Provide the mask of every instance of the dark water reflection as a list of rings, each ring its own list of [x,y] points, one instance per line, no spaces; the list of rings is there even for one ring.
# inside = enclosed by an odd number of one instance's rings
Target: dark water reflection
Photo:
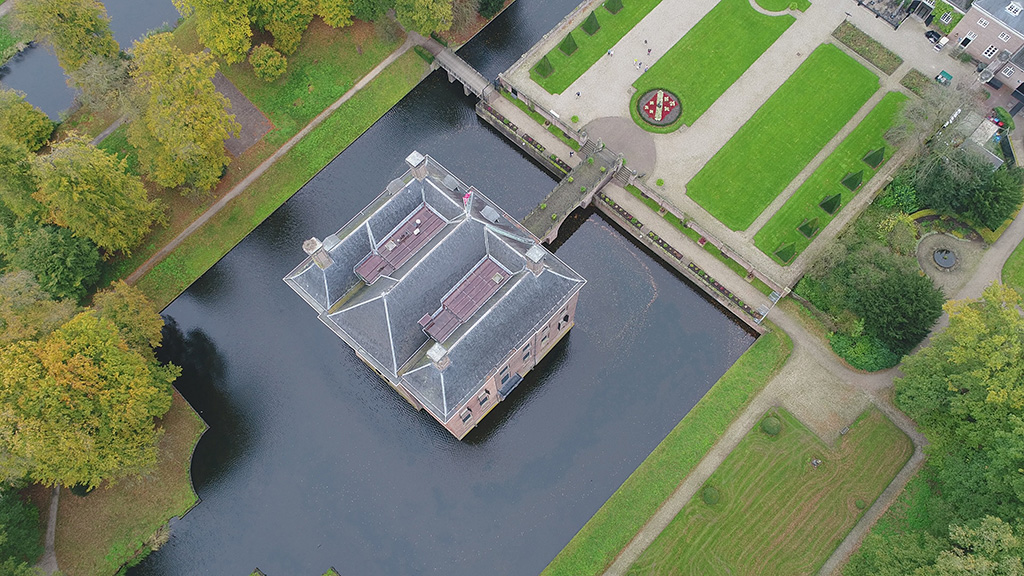
[[[432,75],[164,311],[172,324],[163,356],[187,367],[177,386],[212,426],[198,446],[192,474],[202,503],[173,526],[171,541],[130,573],[137,575],[249,574],[255,566],[272,576],[321,574],[332,565],[345,575],[454,574],[537,574],[751,342],[750,335],[598,215],[591,214],[557,252],[589,281],[580,299],[576,327],[502,404],[463,442],[456,441],[424,413],[418,413],[377,378],[280,279],[302,258],[301,240],[335,231],[403,170],[402,160],[412,149],[431,154],[466,181],[479,187],[515,216],[524,216],[554,185],[552,178],[476,118],[460,87],[448,85],[442,73]],[[466,51],[484,70],[502,69],[573,6],[570,2],[520,1],[492,29],[509,36],[510,51],[493,51],[490,29]]]

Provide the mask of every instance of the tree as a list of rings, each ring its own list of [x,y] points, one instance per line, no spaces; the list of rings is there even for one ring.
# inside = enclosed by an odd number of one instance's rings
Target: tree
[[[35,213],[40,209],[40,204],[31,196],[38,188],[36,177],[29,150],[22,144],[0,133],[0,200],[11,212],[19,217],[24,218]]]
[[[155,464],[161,431],[155,427],[154,420],[170,410],[172,395],[171,384],[180,372],[174,365],[162,366],[146,358],[127,344],[112,320],[100,318],[93,310],[81,313],[39,342],[21,341],[0,350],[0,446],[6,458],[23,458],[29,462],[29,477],[34,481],[50,485],[57,483],[95,487],[101,482],[140,472]]]
[[[353,0],[317,0],[317,4],[315,10],[315,14],[320,17],[325,23],[334,28],[340,28],[348,26],[352,23],[353,13]]]
[[[126,162],[91,145],[85,137],[72,132],[67,138],[54,145],[51,153],[35,160],[41,186],[34,196],[46,208],[48,221],[71,230],[76,235],[88,238],[101,248],[109,252],[120,250],[127,254],[149,230],[152,223],[160,214],[159,204],[149,200],[139,178],[126,172]]]
[[[97,109],[123,110],[129,103],[129,87],[128,60],[120,57],[111,58],[98,56],[93,56],[76,70],[69,72],[71,83],[80,90],[77,98],[82,104]]]
[[[999,283],[985,289],[980,301],[951,301],[944,306],[950,320],[948,328],[931,339],[930,345],[905,359],[902,369],[905,377],[896,379],[896,404],[915,420],[930,442],[929,457],[944,497],[964,519],[986,514],[1010,518],[1024,516],[1024,474],[1020,473],[1024,450],[1024,320],[1017,311],[1022,298],[1012,289]]]
[[[976,198],[984,192],[991,178],[992,166],[978,154],[970,153],[963,149],[951,149],[944,146],[937,146],[928,152],[916,165],[916,179],[914,184],[919,200],[926,206],[948,214],[967,214]]]
[[[119,330],[124,340],[130,347],[149,359],[154,359],[153,350],[161,345],[164,322],[156,308],[142,291],[121,281],[117,281],[108,289],[97,294],[94,299],[93,306],[100,318],[110,320]]]
[[[4,135],[25,146],[30,151],[36,151],[45,144],[53,132],[54,124],[45,113],[34,107],[25,100],[25,94],[14,90],[0,88],[0,135]]]
[[[1024,573],[1024,562],[1021,557],[1024,552],[1024,544],[1010,525],[997,517],[987,516],[976,526],[963,526],[955,525],[950,527],[950,540],[953,544],[953,548],[940,553],[933,566],[917,569],[914,576],[1019,576]]]
[[[504,0],[481,0],[479,6],[479,13],[488,20],[494,17],[504,6]]]
[[[37,39],[46,41],[52,46],[63,69],[68,73],[79,68],[93,56],[113,58],[117,56],[120,49],[109,28],[109,19],[102,4],[96,0],[16,0],[15,13],[21,22],[29,28]]]
[[[241,62],[249,51],[252,33],[252,23],[249,15],[251,0],[171,0],[179,12],[185,18],[195,15],[197,23],[197,34],[202,42],[214,55],[224,58],[229,64]]]
[[[397,0],[395,7],[397,18],[407,27],[425,35],[434,32],[443,32],[450,28],[452,21],[452,0]]]
[[[49,225],[39,226],[30,220],[22,222],[7,232],[0,247],[0,252],[14,268],[32,272],[38,285],[52,297],[58,299],[81,300],[99,278],[100,257],[96,245],[87,238],[75,237],[70,230]]]
[[[250,63],[256,76],[266,81],[271,82],[275,80],[286,71],[287,65],[287,59],[272,47],[266,44],[260,44],[251,51],[249,58]]]
[[[316,0],[254,0],[255,23],[259,27],[272,33],[274,37],[274,47],[285,54],[292,54],[298,46],[302,35],[312,18],[317,4]]]
[[[75,312],[75,304],[67,300],[56,301],[51,299],[40,288],[29,271],[20,270],[6,273],[0,277],[0,346],[21,340],[35,340],[50,333],[71,318]]]
[[[166,187],[184,186],[186,190],[208,191],[217,183],[229,161],[223,142],[240,129],[227,109],[231,104],[213,85],[212,79],[217,70],[217,65],[208,53],[185,53],[173,45],[171,33],[151,35],[134,45],[133,75],[139,111],[130,120],[127,136],[129,141],[138,151],[139,164],[154,182]]]
[[[12,559],[18,562],[35,562],[43,552],[43,548],[40,543],[41,535],[38,510],[31,504],[24,501],[13,487],[6,487],[0,490],[0,561],[6,561]],[[0,564],[0,574],[8,574]]]
[[[352,10],[355,18],[365,21],[373,21],[378,19],[385,14],[387,10],[395,6],[395,0],[353,0]]]
[[[905,354],[922,341],[941,314],[944,297],[929,277],[904,269],[889,269],[884,280],[860,292],[857,310],[864,319],[865,331],[881,340],[889,349],[899,354]]]
[[[1014,213],[1024,200],[1024,179],[1019,168],[1005,166],[991,173],[985,194],[979,194],[970,205],[968,216],[975,222],[992,230],[996,229]]]

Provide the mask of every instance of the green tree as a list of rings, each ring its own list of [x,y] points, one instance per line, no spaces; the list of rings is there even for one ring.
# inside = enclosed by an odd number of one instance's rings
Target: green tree
[[[1021,169],[1004,167],[992,172],[987,186],[983,193],[975,197],[970,205],[968,216],[975,222],[993,230],[997,228],[1014,213],[1024,200],[1024,181]]]
[[[452,21],[452,0],[397,0],[395,6],[396,14],[400,22],[408,28],[425,35],[434,32],[443,32],[450,28]]]
[[[256,76],[266,81],[271,82],[275,80],[285,72],[287,67],[287,59],[272,47],[266,44],[260,44],[251,51],[249,58],[250,63]]]
[[[239,126],[227,111],[230,103],[213,85],[212,79],[217,70],[217,65],[208,53],[184,53],[174,45],[170,32],[150,36],[136,43],[133,50],[134,58],[131,74],[135,81],[138,111],[130,120],[127,133],[128,141],[137,149],[140,166],[154,182],[166,187],[180,187],[192,191],[208,191],[217,183],[229,161],[223,142],[239,130]]]
[[[979,155],[962,149],[934,148],[917,162],[914,184],[919,199],[925,205],[947,214],[963,216],[978,224],[994,229],[1003,223],[1024,201],[1024,178],[1018,168],[1003,168],[994,171],[991,165]]]
[[[255,0],[255,22],[257,26],[270,32],[274,37],[274,48],[285,54],[292,54],[298,46],[303,33],[312,19],[317,4],[316,0]]]
[[[395,6],[395,0],[353,0],[353,14],[355,18],[365,21],[373,21],[378,19],[385,14],[387,10]]]
[[[481,0],[479,6],[479,13],[485,18],[489,19],[494,17],[504,6],[504,0]]]
[[[60,64],[65,71],[70,72],[78,69],[93,56],[116,57],[120,49],[110,30],[105,7],[98,0],[15,0],[15,13],[21,22],[29,28],[37,39],[47,41],[53,48]]]
[[[0,560],[12,559],[18,562],[35,562],[43,552],[43,548],[40,542],[41,535],[38,510],[30,503],[23,501],[16,490],[11,487],[0,488]],[[8,574],[0,564],[0,574]]]
[[[353,13],[353,0],[317,0],[317,4],[315,10],[315,14],[320,17],[325,23],[334,28],[340,28],[348,26],[352,23]]]
[[[70,319],[76,311],[74,303],[67,300],[57,301],[53,300],[41,290],[29,271],[20,270],[6,273],[0,277],[0,347],[21,340],[35,340],[50,333]]]
[[[149,200],[139,178],[127,173],[124,161],[91,145],[85,137],[72,132],[67,138],[54,145],[51,153],[36,160],[40,186],[34,197],[45,206],[48,221],[71,230],[74,234],[88,238],[101,248],[109,252],[120,250],[127,254],[141,240],[160,213],[159,205]]]
[[[32,272],[39,286],[53,298],[60,299],[80,300],[95,284],[99,277],[100,258],[96,245],[87,238],[75,237],[70,230],[49,225],[39,226],[33,221],[25,221],[5,232],[0,251],[12,267]]]
[[[35,172],[29,150],[22,144],[0,133],[0,200],[11,212],[19,217],[24,218],[39,211],[40,205],[32,196],[38,189]]]
[[[933,566],[920,568],[915,572],[915,576],[1021,576],[1024,572],[1024,544],[1009,524],[997,517],[987,516],[976,526],[950,526],[950,541],[954,544],[952,549],[941,552]]]
[[[157,365],[129,346],[112,320],[100,318],[93,310],[81,313],[39,342],[21,341],[0,350],[0,446],[5,458],[24,458],[29,464],[29,477],[34,481],[50,485],[55,484],[97,486],[100,482],[142,472],[155,464],[160,431],[153,421],[169,410],[172,398],[171,384],[180,371],[177,367]]]
[[[932,338],[929,346],[906,358],[901,369],[905,376],[896,380],[896,404],[916,421],[930,443],[928,451],[940,490],[961,518],[973,518],[985,513],[1007,518],[1024,517],[1024,474],[1020,473],[1024,452],[1024,320],[1017,311],[1022,299],[1014,290],[998,283],[987,288],[979,301],[950,301],[944,307],[949,316],[949,328]]]
[[[9,89],[0,88],[0,135],[4,135],[25,146],[31,151],[36,151],[45,144],[53,132],[54,124],[44,113],[27,102],[24,93]]]
[[[245,59],[251,45],[252,27],[250,16],[251,0],[171,0],[179,12],[185,18],[195,15],[197,23],[197,33],[201,41],[215,55],[222,58],[230,64],[240,62]]]
[[[912,270],[896,268],[887,271],[884,280],[859,293],[857,311],[864,319],[865,331],[881,340],[887,347],[898,354],[906,353],[923,340],[941,314],[944,297],[941,291],[937,289],[931,279]]]

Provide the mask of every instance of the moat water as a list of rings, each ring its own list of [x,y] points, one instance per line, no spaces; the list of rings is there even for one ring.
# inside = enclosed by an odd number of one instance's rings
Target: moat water
[[[317,319],[313,311],[280,280],[303,256],[301,241],[336,231],[404,170],[403,160],[412,149],[430,154],[520,218],[556,184],[552,177],[474,115],[472,99],[436,71],[331,163],[164,311],[169,326],[161,356],[184,367],[176,386],[211,426],[196,448],[192,474],[201,503],[172,526],[170,541],[129,573],[139,575],[243,575],[258,567],[270,576],[319,575],[333,565],[342,575],[461,574],[537,575],[753,340],[743,327],[597,214],[581,213],[576,231],[557,249],[558,255],[589,280],[581,296],[574,329],[462,443],[390,389]],[[490,77],[505,69],[575,6],[575,0],[519,0],[459,54]]]

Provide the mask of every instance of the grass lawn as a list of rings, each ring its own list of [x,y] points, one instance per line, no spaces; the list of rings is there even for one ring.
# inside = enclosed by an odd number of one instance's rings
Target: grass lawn
[[[834,37],[881,70],[887,75],[891,75],[903,62],[902,58],[862,31],[848,21],[844,21],[831,33]]]
[[[426,69],[425,63],[414,51],[408,51],[388,67],[368,85],[303,139],[240,196],[144,276],[137,284],[160,308],[164,307],[214,264],[235,245],[400,100],[420,81]]]
[[[160,442],[157,468],[146,477],[122,480],[111,486],[104,484],[86,497],[75,496],[67,489],[61,489],[55,545],[58,563],[63,573],[78,576],[110,576],[142,548],[144,542],[152,536],[173,516],[181,516],[197,502],[190,477],[190,462],[193,449],[207,426],[175,390],[172,407],[159,424],[165,430]]]
[[[127,160],[128,171],[138,175],[138,159],[136,149],[130,145],[127,139],[127,125],[123,124],[99,143],[98,148],[111,153],[115,154],[120,158]]]
[[[826,559],[911,456],[913,447],[909,439],[874,407],[863,414],[834,448],[825,445],[793,416],[781,410],[773,413],[782,421],[782,432],[772,438],[755,426],[704,484],[718,489],[721,500],[710,506],[699,496],[690,501],[629,570],[630,575],[712,574],[776,574],[788,576],[816,573]],[[810,463],[813,457],[824,461],[816,470]]]
[[[1002,282],[1013,288],[1022,295],[1024,295],[1024,243],[1020,243],[1014,250],[1004,265],[1002,272]]]
[[[798,10],[804,12],[809,8],[811,4],[809,0],[757,0],[757,4],[762,8],[769,11],[778,12],[790,9]]]
[[[22,36],[12,31],[12,16],[10,14],[0,17],[0,64],[2,64],[19,52],[19,44],[27,43],[31,38]]]
[[[756,12],[746,0],[722,0],[709,12],[661,58],[632,85],[638,89],[631,100],[630,109],[634,119],[641,127],[653,132],[670,132],[684,124],[691,125],[782,35],[795,20],[791,15],[769,16]],[[669,90],[677,95],[682,106],[681,116],[674,124],[663,127],[655,127],[642,120],[637,109],[639,99],[650,90],[659,88]]]
[[[878,88],[878,78],[835,45],[825,44],[818,47],[790,77],[733,136],[687,185],[687,194],[732,230],[745,230],[819,151],[850,119]]]
[[[571,33],[578,47],[569,57],[556,46],[546,56],[555,71],[545,78],[536,72],[536,67],[530,71],[530,77],[550,94],[560,94],[585,72],[658,4],[661,0],[624,0],[623,7],[617,14],[612,14],[602,6],[598,6],[595,10],[600,28],[592,37],[580,28],[576,28]]]
[[[592,576],[602,573],[651,516],[672,493],[733,421],[785,362],[793,348],[789,336],[774,327],[770,332],[760,337],[737,361],[626,480],[543,571],[541,576]]]
[[[796,255],[803,251],[813,240],[806,237],[796,229],[806,220],[817,219],[821,231],[835,217],[819,206],[822,201],[837,194],[842,198],[835,215],[858,193],[845,187],[841,182],[850,173],[863,171],[862,182],[866,184],[877,171],[862,160],[869,153],[885,146],[883,166],[895,150],[887,143],[884,137],[896,119],[900,108],[907,97],[900,92],[889,92],[804,183],[773,217],[758,231],[754,238],[755,245],[763,252],[784,266],[793,261],[783,262],[773,254],[783,245],[793,243]]]

